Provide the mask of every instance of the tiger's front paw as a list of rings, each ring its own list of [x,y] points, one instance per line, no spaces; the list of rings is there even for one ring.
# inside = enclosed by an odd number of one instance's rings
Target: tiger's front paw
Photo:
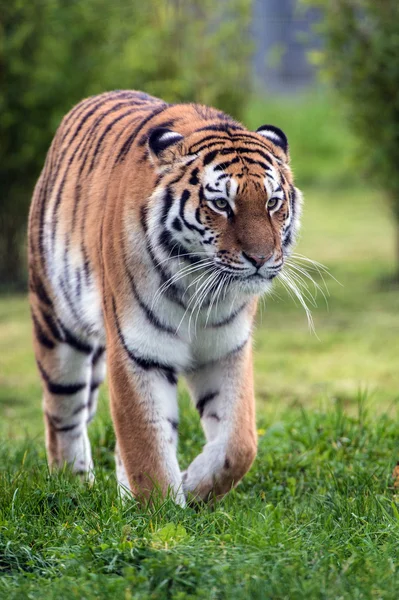
[[[201,454],[195,458],[188,468],[183,474],[183,490],[187,497],[193,497],[196,499],[207,501],[213,499],[219,499],[229,492],[234,487],[235,487],[251,466],[256,454],[256,446],[253,445],[230,452],[226,451],[225,446],[220,444],[213,444],[211,443],[206,446]]]
[[[186,496],[200,500],[208,501],[214,496],[218,497],[222,496],[230,490],[231,486],[231,477],[228,476],[228,464],[223,447],[209,444],[200,455],[195,458],[186,471],[182,473],[183,489]]]

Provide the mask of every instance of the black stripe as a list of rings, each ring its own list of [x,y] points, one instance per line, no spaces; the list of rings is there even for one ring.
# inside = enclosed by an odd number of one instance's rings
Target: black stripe
[[[76,311],[75,307],[71,298],[69,294],[68,288],[66,286],[64,280],[60,277],[59,282],[60,288],[68,305],[72,315],[77,323],[78,323],[84,328],[79,315]]]
[[[95,131],[99,126],[105,117],[109,114],[124,107],[131,107],[132,102],[124,102],[113,106],[113,107],[99,116],[86,134],[79,146],[81,150],[77,160],[80,161],[80,165],[78,175],[76,179],[75,194],[75,199],[73,208],[72,223],[72,229],[74,229],[76,217],[77,209],[80,202],[81,194],[81,177],[83,172],[91,150],[95,142],[96,138]],[[93,155],[90,167],[88,173],[92,171],[99,149],[105,137],[117,122],[137,111],[137,104],[134,109],[130,108],[130,110],[120,115],[109,124],[101,136]],[[136,120],[140,117],[136,114]]]
[[[93,351],[93,347],[89,344],[81,340],[74,335],[66,326],[59,322],[61,328],[64,335],[64,339],[63,341],[72,347],[76,350],[85,354],[91,354]]]
[[[31,255],[32,257],[38,255],[41,260],[41,263],[44,271],[44,230],[43,230],[45,210],[46,205],[45,201],[47,194],[47,189],[49,181],[49,175],[48,171],[52,162],[54,151],[53,149],[55,144],[53,141],[47,154],[43,170],[35,187],[34,192],[34,200],[37,192],[37,210],[39,214],[39,223],[38,238],[37,242],[38,246],[38,252],[33,251]],[[29,231],[29,239],[32,245],[32,250],[34,246],[33,232]],[[39,181],[41,185],[39,190]]]
[[[75,274],[76,284],[75,289],[77,297],[80,299],[81,295],[81,271],[80,267],[77,267],[75,270]]]
[[[185,309],[187,308],[186,304],[182,301],[180,293],[178,287],[174,284],[170,284],[164,293],[169,300],[177,304],[182,308]],[[149,255],[151,259],[153,266],[159,274],[161,279],[161,283],[165,283],[170,279],[170,275],[167,274],[160,263],[157,260],[148,242],[146,248]]]
[[[53,209],[52,214],[52,228],[51,235],[52,247],[54,247],[55,240],[57,227],[58,224],[57,219],[57,215],[62,198],[64,188],[69,172],[70,167],[79,149],[79,144],[74,150],[71,156],[70,156],[66,167],[61,181],[58,187],[56,198]]]
[[[223,123],[215,124],[202,127],[194,131],[193,133],[195,133],[203,131],[214,131],[230,133],[229,129],[230,130],[239,130],[246,131],[243,127],[236,124],[232,122],[225,122]]]
[[[81,245],[81,250],[83,258],[83,267],[85,278],[86,284],[89,285],[90,283],[91,275],[90,266],[90,262],[85,244],[84,245],[84,240],[85,236],[83,235],[82,234]],[[85,219],[82,219],[82,229],[85,227],[86,223]]]
[[[292,210],[291,217],[291,221],[292,223],[295,219],[296,215],[296,193],[295,188],[291,183],[290,188],[290,192],[289,196],[290,202],[291,212]]]
[[[236,147],[236,152],[240,154],[258,154],[264,158],[268,163],[273,164],[273,161],[271,157],[262,150],[257,148],[252,148],[238,147],[237,149]]]
[[[95,351],[92,358],[92,366],[94,367],[98,362],[104,353],[105,351],[105,347],[101,346],[99,346]]]
[[[76,121],[75,117],[82,113],[86,107],[91,105],[97,101],[98,96],[91,96],[86,98],[77,104],[65,115],[60,125],[64,131],[72,121]],[[61,144],[65,139],[68,134],[69,129],[67,129],[61,138]]]
[[[186,202],[189,200],[190,196],[191,195],[189,190],[185,189],[181,197],[180,202],[180,208],[179,213],[180,217],[184,224],[188,229],[196,231],[202,235],[204,234],[204,229],[191,224],[185,219],[184,210]]]
[[[101,108],[106,101],[100,97],[101,99],[92,106],[92,104],[86,105],[85,104],[84,109],[79,116],[79,120],[77,119],[72,123],[70,129],[67,130],[62,137],[60,145],[62,146],[67,136],[71,131],[74,126],[77,125],[72,136],[68,141],[65,150],[61,154],[60,158],[57,164],[57,172],[60,167],[66,152],[71,146],[71,145],[78,135],[85,124],[95,112]],[[85,109],[89,107],[90,110],[85,112]]]
[[[255,164],[262,168],[266,171],[270,171],[271,169],[269,165],[261,161],[257,160],[255,160],[247,156],[244,156],[242,157],[244,161],[249,163],[250,164]]]
[[[226,140],[225,141],[221,140],[216,141],[207,143],[200,147],[194,151],[197,155],[201,153],[202,151],[207,150],[211,151],[212,148],[217,147],[216,152],[220,149],[225,147],[227,143],[231,143],[231,142],[230,138],[226,138]]]
[[[139,293],[132,274],[128,266],[128,262],[125,249],[122,243],[122,249],[125,267],[126,272],[132,289],[133,294],[135,298],[150,324],[159,330],[169,334],[176,335],[176,331],[172,328],[165,325],[161,322],[155,314],[150,308],[142,299]]]
[[[67,288],[71,290],[70,273],[70,237],[70,233],[65,234],[64,243],[63,262],[63,266],[64,280],[65,278]]]
[[[195,257],[189,256],[183,256],[188,253],[186,248],[178,242],[173,239],[171,233],[165,228],[160,235],[158,241],[165,251],[169,256],[169,258],[173,257],[177,258],[180,256],[187,260],[191,263],[195,263],[199,260]]]
[[[215,146],[222,146],[221,150],[215,150],[215,152],[227,153],[237,151],[237,152],[258,153],[265,158],[268,162],[272,163],[272,160],[270,156],[277,158],[266,145],[261,144],[258,140],[251,139],[250,141],[242,139],[238,136],[234,136],[232,142],[230,138],[215,138],[210,136],[210,139],[214,139],[214,141],[205,144],[195,149],[196,154],[205,149],[209,150]],[[245,143],[251,143],[252,148],[240,147],[236,149],[234,146],[227,148],[222,148],[226,141],[232,143],[238,141]],[[190,149],[190,152],[194,152],[193,148],[198,144],[194,144]],[[271,155],[269,156],[266,152],[267,152]]]
[[[95,104],[93,108],[84,114],[83,118],[81,118],[72,138],[68,142],[68,146],[61,154],[61,156],[57,163],[54,180],[54,183],[57,177],[65,156],[72,143],[82,128],[89,118],[109,100],[116,100],[119,98],[130,98],[131,96],[130,92],[126,92],[118,95],[118,98],[103,98],[99,95],[100,101]],[[56,200],[53,211],[53,222],[52,241],[54,244],[56,226],[55,225],[56,216],[61,199],[66,178],[69,168],[74,160],[77,153],[87,141],[90,137],[91,132],[101,120],[101,115],[100,118],[95,121],[91,128],[76,147],[69,159],[63,178],[59,187]],[[61,144],[68,133],[68,131],[61,141]],[[71,127],[76,124],[76,120]]]
[[[201,225],[202,225],[201,216],[200,207],[197,207],[195,211],[195,218],[197,222]],[[206,228],[205,226],[204,230],[208,230],[210,228]]]
[[[191,163],[195,161],[197,157],[194,157],[194,158],[180,167],[180,173],[173,179],[169,181],[169,185],[174,185],[179,182],[186,176],[187,172],[187,167],[191,165]],[[159,185],[161,178],[162,180],[162,174],[157,184],[158,185]]]
[[[234,141],[238,141],[260,147],[269,152],[274,156],[275,156],[269,144],[270,144],[274,144],[277,147],[281,147],[276,144],[262,135],[262,139],[259,139],[259,137],[243,131],[244,132],[233,133],[232,136]],[[262,142],[263,140],[269,142],[268,144]]]
[[[46,416],[48,420],[49,421],[56,432],[65,432],[70,431],[74,429],[80,425],[80,423],[73,424],[65,426],[59,426],[58,423],[61,423],[64,419],[54,416],[47,412],[46,411]],[[82,408],[86,408],[85,404]],[[78,410],[81,410],[80,406]]]
[[[243,350],[250,338],[248,335],[248,338],[241,344],[223,356],[213,360],[205,362],[206,363],[201,363],[188,370],[188,372],[195,372],[218,364]]]
[[[167,326],[162,323],[151,309],[146,305],[142,299],[139,294],[132,275],[128,269],[127,271],[133,293],[135,298],[150,324],[160,331],[170,334],[175,335],[176,333],[175,329]]]
[[[194,143],[190,148],[188,153],[191,154],[200,152],[202,149],[207,147],[207,143],[213,140],[213,144],[222,144],[229,140],[231,138],[227,135],[223,136],[211,135],[209,135]],[[202,143],[204,145],[199,148],[197,148],[194,152],[194,148]]]
[[[176,371],[172,366],[149,359],[145,358],[133,353],[128,347],[122,332],[120,326],[116,310],[115,299],[112,297],[112,305],[116,327],[119,339],[125,351],[134,363],[145,371],[153,370],[157,370],[161,372],[172,385],[177,384],[177,378]]]
[[[109,109],[104,113],[100,114],[91,125],[89,129],[73,152],[73,156],[70,158],[67,169],[68,169],[77,152],[81,150],[78,159],[81,159],[87,145],[88,147],[88,153],[93,146],[95,139],[94,133],[101,123],[104,118],[109,114],[124,107],[135,106],[122,116],[129,115],[137,110],[142,104],[142,102],[133,101],[134,95],[130,92],[124,92],[113,98],[103,98],[92,110],[85,114],[79,125],[78,129],[73,137],[68,143],[68,148],[80,129],[88,118],[96,112],[97,108],[101,108],[106,103],[110,100],[116,101],[120,99],[127,99],[129,102],[120,102]],[[76,199],[75,204],[80,200],[80,189],[77,185],[75,195]],[[82,173],[87,159],[87,154],[80,166],[79,175]],[[61,166],[62,162],[67,150],[62,153],[61,159],[58,161],[57,172]],[[76,209],[74,205],[73,220],[73,226],[76,218]],[[91,170],[98,149],[97,147],[90,170]],[[120,115],[117,120],[124,118]],[[113,123],[107,127],[112,128]],[[106,135],[107,129],[102,137]],[[62,189],[64,184],[61,184]]]
[[[205,166],[212,162],[218,153],[217,149],[206,154],[203,159],[203,166]]]
[[[177,217],[176,216],[172,223],[172,227],[177,231],[180,232],[182,231],[182,227],[180,219]]]
[[[45,180],[45,184],[41,190],[40,195],[38,199],[39,211],[39,231],[38,248],[38,252],[43,266],[44,263],[44,226],[47,192],[48,188],[50,179],[47,171],[47,167],[50,162],[52,162],[48,154],[46,158],[43,175],[43,180]],[[50,154],[51,147],[49,152]]]
[[[174,431],[177,431],[179,422],[169,418],[167,419],[171,426]]]
[[[94,392],[95,391],[100,387],[103,382],[101,381],[92,381],[90,385],[90,392]]]
[[[46,311],[41,311],[41,315],[43,320],[50,331],[53,337],[56,341],[61,342],[63,341],[63,338],[57,323],[57,321],[51,314],[44,312]]]
[[[211,413],[207,415],[207,418],[212,418],[216,420],[218,422],[220,422],[221,418],[215,413]]]
[[[53,428],[57,431],[55,432],[66,432],[71,431],[77,428],[80,424],[80,422],[77,423],[65,426],[59,427],[55,427]]]
[[[38,297],[43,303],[50,307],[52,307],[53,304],[42,282],[37,275],[33,274],[32,277],[32,285],[31,289]]]
[[[233,146],[229,146],[219,150],[218,153],[222,155],[227,155],[237,153],[235,152],[240,151]]]
[[[174,200],[170,187],[168,186],[165,191],[165,193],[163,197],[163,206],[161,220],[161,225],[165,226],[170,208],[172,207]]]
[[[60,384],[55,382],[51,380],[49,376],[39,361],[37,361],[38,367],[44,381],[49,392],[55,395],[73,395],[81,391],[86,387],[86,383],[68,384]]]
[[[145,233],[147,234],[148,227],[147,226],[147,217],[148,207],[146,206],[142,206],[140,212],[140,223]]]
[[[128,98],[139,97],[136,93],[129,90],[114,90],[109,92],[106,92],[89,97],[79,103],[74,107],[71,110],[64,118],[62,124],[63,129],[73,120],[72,126],[76,123],[77,119],[73,118],[83,113],[86,108],[98,103],[99,106],[110,101],[116,101],[122,98]],[[61,140],[62,144],[72,127],[65,132]]]
[[[192,185],[198,185],[199,181],[198,175],[199,173],[199,168],[197,167],[193,169],[190,176],[189,183]]]
[[[290,215],[291,220],[286,232],[285,231],[283,242],[283,246],[286,248],[292,244],[293,240],[293,228],[295,223],[296,215],[296,194],[294,186],[290,184],[289,201],[291,214]]]
[[[224,261],[222,261],[222,263],[223,267],[228,267],[228,270],[239,272],[241,272],[244,270],[243,267],[238,267],[228,262]],[[236,276],[232,273],[231,272],[231,277],[236,278]],[[226,272],[226,269],[224,268],[222,272]]]
[[[211,244],[213,243],[215,238],[213,236],[208,239],[206,239],[202,240],[202,243],[205,244]]]
[[[289,228],[286,233],[284,237],[283,244],[284,248],[286,248],[292,244],[292,233],[291,228]]]
[[[78,407],[73,410],[72,415],[73,416],[74,416],[79,413],[88,408],[88,405],[83,403],[84,404],[80,404]]]
[[[161,278],[162,283],[164,283],[171,277],[165,271],[162,266],[158,261],[155,256],[148,241],[147,242],[146,247],[148,254],[155,269],[159,274]],[[165,294],[170,301],[178,305],[185,310],[187,307],[181,299],[180,294],[177,287],[173,284],[172,284],[166,289]],[[146,236],[148,232],[148,228],[146,220],[147,212],[148,211],[147,207],[143,206],[140,212],[140,222]]]
[[[223,320],[212,324],[208,325],[208,328],[217,328],[222,327],[229,324],[247,307],[247,303],[245,301],[245,303]]]
[[[104,96],[103,94],[93,97],[93,101],[88,102],[84,102],[82,111],[79,115],[79,117],[84,113],[85,109],[89,107],[89,111],[85,113],[83,117],[80,121],[72,137],[68,142],[68,147],[72,143],[88,119],[99,109],[106,103],[123,99],[129,99],[133,100],[132,95],[130,91],[122,91],[119,93],[110,92]],[[62,145],[74,125],[76,125],[78,119],[75,119],[71,125],[70,129],[67,130],[62,137],[61,143]]]
[[[110,123],[107,125],[99,139],[96,146],[94,150],[92,160],[88,172],[88,174],[93,170],[97,155],[104,140],[107,135],[111,130],[114,126],[117,123],[126,117],[132,114],[137,111],[137,107],[136,107],[120,115]],[[117,105],[119,109],[119,106],[127,106],[125,105]],[[87,151],[90,152],[90,147]],[[113,110],[116,110],[115,106]],[[85,160],[83,166],[83,168],[86,160]],[[103,116],[105,117],[108,113]]]
[[[160,108],[154,110],[144,119],[140,123],[135,129],[132,134],[128,137],[120,150],[115,160],[115,165],[124,160],[138,134],[145,125],[152,119],[166,110],[172,105],[167,104],[163,104]]]
[[[206,405],[216,397],[219,395],[219,391],[216,391],[208,393],[200,398],[196,405],[196,407],[198,411],[201,418],[203,417],[204,410]]]
[[[94,106],[94,110],[102,105],[107,99],[103,98],[97,95],[89,98],[81,102],[68,113],[66,117],[61,126],[63,131],[60,142],[61,147],[65,141],[67,137],[71,132],[72,128],[79,122],[79,119],[86,110]]]
[[[229,161],[220,163],[219,162],[218,166],[224,169],[228,168],[230,166],[239,162],[240,162],[241,158],[238,156]]]
[[[32,312],[32,319],[33,321],[35,334],[37,339],[40,344],[48,348],[49,349],[54,349],[55,345],[55,343],[46,335],[35,315]]]

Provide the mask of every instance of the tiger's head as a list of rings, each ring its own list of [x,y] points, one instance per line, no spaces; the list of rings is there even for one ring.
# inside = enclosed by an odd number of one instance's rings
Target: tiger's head
[[[271,282],[280,272],[293,246],[299,226],[301,207],[301,193],[294,187],[292,173],[290,169],[287,138],[281,130],[274,126],[264,125],[255,132],[250,132],[240,126],[229,123],[205,127],[185,136],[165,128],[157,128],[152,131],[148,142],[151,159],[158,174],[157,189],[152,216],[152,247],[159,261],[174,263],[169,258],[176,257],[181,262],[202,264],[204,268],[226,276],[226,281],[237,285],[244,291],[255,294],[263,293],[271,287]]]

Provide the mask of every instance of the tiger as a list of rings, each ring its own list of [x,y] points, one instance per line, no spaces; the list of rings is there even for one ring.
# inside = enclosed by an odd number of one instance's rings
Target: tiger
[[[28,240],[29,296],[32,320],[34,353],[43,388],[43,407],[47,458],[50,470],[68,464],[73,472],[93,481],[94,469],[87,429],[96,412],[99,388],[107,374],[111,413],[115,434],[116,478],[120,491],[142,502],[150,502],[156,492],[184,507],[189,498],[200,501],[218,500],[236,486],[251,467],[257,452],[252,353],[252,334],[259,296],[270,291],[295,243],[300,222],[302,194],[294,185],[287,138],[280,128],[263,124],[254,133],[220,110],[196,103],[168,103],[140,91],[116,90],[82,100],[63,118],[52,142],[34,191],[29,215]],[[182,376],[199,415],[206,439],[202,450],[183,472],[179,467],[177,453],[179,422],[177,384]]]

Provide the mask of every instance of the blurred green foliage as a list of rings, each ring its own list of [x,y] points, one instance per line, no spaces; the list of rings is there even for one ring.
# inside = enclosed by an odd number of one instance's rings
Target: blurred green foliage
[[[399,279],[399,75],[399,2],[395,0],[303,0],[306,5],[318,6],[323,17],[317,27],[325,39],[324,51],[313,53],[313,58],[321,65],[323,73],[335,86],[346,102],[349,123],[361,143],[360,152],[366,176],[377,183],[389,200],[397,223],[398,233],[397,260],[397,278]]]
[[[0,221],[0,283],[23,281],[23,244],[28,207],[34,183],[44,162],[45,154],[60,119],[74,104],[86,96],[117,88],[140,89],[169,101],[195,101],[216,106],[238,118],[242,116],[248,93],[250,70],[248,66],[251,50],[248,34],[252,0],[231,0],[219,3],[208,0],[112,0],[68,0],[36,0],[32,3],[25,0],[0,0],[0,175],[2,182]]]
[[[355,156],[355,140],[345,122],[342,106],[335,102],[330,90],[313,88],[299,95],[282,97],[270,95],[254,98],[249,104],[245,118],[245,122],[249,129],[256,130],[262,123],[270,123],[281,128],[287,135],[290,149],[291,163],[297,186],[306,188],[317,186],[337,190],[342,190],[359,186],[360,181]]]

